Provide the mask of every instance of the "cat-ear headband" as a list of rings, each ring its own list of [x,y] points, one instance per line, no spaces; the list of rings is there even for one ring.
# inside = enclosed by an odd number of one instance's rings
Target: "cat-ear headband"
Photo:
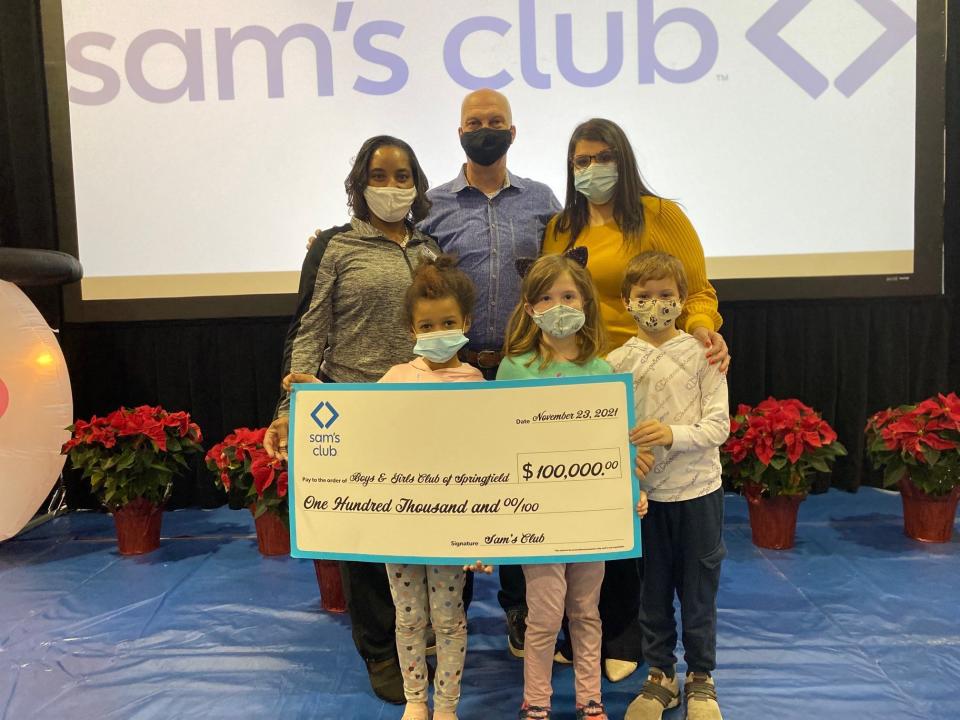
[[[574,261],[586,269],[588,257],[588,251],[586,247],[580,246],[572,249],[564,253],[564,257]],[[525,278],[531,268],[538,258],[517,258],[515,262],[516,269],[521,279]]]

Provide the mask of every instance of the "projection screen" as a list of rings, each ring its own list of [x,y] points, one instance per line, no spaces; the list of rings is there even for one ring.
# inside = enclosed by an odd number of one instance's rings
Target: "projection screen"
[[[85,270],[82,286],[67,297],[67,319],[160,318],[281,314],[289,311],[308,237],[314,229],[342,224],[348,217],[343,181],[364,138],[387,132],[411,143],[433,185],[453,179],[464,160],[457,136],[461,98],[471,89],[494,86],[510,98],[517,137],[508,157],[511,172],[548,183],[563,202],[567,140],[576,124],[593,116],[611,118],[627,130],[647,183],[660,195],[680,201],[701,236],[709,271],[723,300],[933,294],[941,292],[945,9],[943,0],[489,0],[485,3],[287,0],[43,0],[52,144],[62,248],[78,253]]]

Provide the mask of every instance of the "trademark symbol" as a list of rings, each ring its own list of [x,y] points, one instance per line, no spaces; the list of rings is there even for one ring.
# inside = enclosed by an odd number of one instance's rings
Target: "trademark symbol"
[[[715,76],[717,81],[722,82],[727,82],[729,79],[729,75],[726,73],[719,73]]]

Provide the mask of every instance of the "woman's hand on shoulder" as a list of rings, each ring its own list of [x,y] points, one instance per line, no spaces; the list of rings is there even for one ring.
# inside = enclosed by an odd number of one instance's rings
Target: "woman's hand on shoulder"
[[[284,392],[290,392],[292,384],[299,383],[323,383],[316,376],[306,373],[291,373],[284,377],[281,384]]]
[[[731,357],[726,342],[720,334],[705,327],[701,326],[694,329],[690,334],[697,338],[707,349],[706,356],[710,365],[716,365],[722,374],[726,374],[731,361]]]

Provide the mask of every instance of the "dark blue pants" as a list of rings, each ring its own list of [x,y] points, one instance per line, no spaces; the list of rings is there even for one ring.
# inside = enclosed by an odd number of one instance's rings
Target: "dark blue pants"
[[[723,514],[723,490],[719,489],[703,497],[681,502],[650,502],[648,515],[641,522],[645,572],[643,583],[640,622],[643,634],[643,654],[647,663],[670,674],[676,661],[677,628],[674,606],[675,592],[680,601],[685,657],[688,672],[713,672],[716,664],[716,602],[722,561],[726,554],[722,536]]]

